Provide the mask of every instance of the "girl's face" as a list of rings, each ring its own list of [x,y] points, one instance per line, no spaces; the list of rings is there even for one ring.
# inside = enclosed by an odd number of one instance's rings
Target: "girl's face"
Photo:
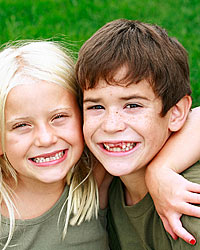
[[[68,172],[81,156],[83,149],[83,144],[81,116],[80,111],[75,96],[65,89],[56,84],[38,80],[25,76],[21,76],[16,79],[17,83],[22,84],[15,87],[9,92],[6,103],[5,110],[5,151],[8,159],[16,171],[19,180],[31,182],[29,181],[48,183],[62,182]]]

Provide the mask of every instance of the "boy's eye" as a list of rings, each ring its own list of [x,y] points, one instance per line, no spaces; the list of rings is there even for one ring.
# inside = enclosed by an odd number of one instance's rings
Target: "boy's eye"
[[[101,105],[95,105],[91,106],[87,108],[88,110],[97,109],[103,109],[105,108]]]
[[[129,109],[141,107],[141,105],[134,103],[132,104],[125,105],[127,106],[125,107]]]

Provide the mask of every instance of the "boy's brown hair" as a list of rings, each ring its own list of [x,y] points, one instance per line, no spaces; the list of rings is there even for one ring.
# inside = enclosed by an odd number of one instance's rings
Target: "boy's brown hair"
[[[188,57],[185,49],[175,38],[169,37],[166,31],[158,26],[130,20],[120,19],[108,23],[101,28],[89,39],[84,43],[80,50],[78,60],[76,66],[76,71],[79,85],[84,90],[94,88],[100,79],[104,80],[109,84],[122,84],[126,86],[130,84],[137,83],[143,80],[147,80],[152,87],[156,95],[161,98],[163,105],[161,115],[165,115],[169,109],[177,103],[183,96],[191,94],[189,75]],[[119,82],[114,81],[114,77],[117,71],[125,65],[127,69],[127,75]]]

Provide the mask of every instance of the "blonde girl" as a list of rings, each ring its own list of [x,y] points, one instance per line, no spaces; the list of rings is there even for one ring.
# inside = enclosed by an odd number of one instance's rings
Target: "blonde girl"
[[[0,249],[58,249],[74,249],[79,250],[108,249],[105,227],[105,213],[102,209],[98,213],[98,189],[92,173],[91,164],[87,152],[83,152],[84,144],[82,134],[82,121],[78,101],[79,90],[76,83],[74,71],[74,63],[69,52],[56,42],[46,41],[24,41],[6,46],[0,53],[0,127],[1,133],[0,156],[0,166],[1,170],[0,177],[0,206],[1,210],[0,243]]]

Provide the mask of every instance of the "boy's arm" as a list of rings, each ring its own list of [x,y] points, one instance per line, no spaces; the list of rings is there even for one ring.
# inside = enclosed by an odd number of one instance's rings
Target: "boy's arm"
[[[183,171],[200,159],[200,107],[193,109],[190,113],[186,123],[182,129],[178,132],[173,134],[159,153],[149,165],[146,172],[146,182],[150,193],[154,201],[156,209],[162,220],[166,230],[169,232],[174,239],[176,239],[178,235],[180,237],[189,243],[193,243],[191,241],[195,238],[183,228],[180,218],[183,214],[200,217],[200,207],[191,204],[200,203],[200,185],[188,181],[181,176],[177,174]]]

